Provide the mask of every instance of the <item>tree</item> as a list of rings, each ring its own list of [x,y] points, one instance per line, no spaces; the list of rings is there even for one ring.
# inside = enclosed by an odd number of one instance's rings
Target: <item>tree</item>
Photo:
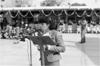
[[[41,5],[42,6],[59,6],[60,5],[59,1],[55,0],[46,0],[42,2]]]

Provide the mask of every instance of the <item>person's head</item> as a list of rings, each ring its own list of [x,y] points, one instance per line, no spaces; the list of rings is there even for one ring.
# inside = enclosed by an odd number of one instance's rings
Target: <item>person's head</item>
[[[50,24],[48,20],[44,18],[40,18],[39,21],[40,26],[41,30],[43,30],[44,31],[49,29]]]
[[[82,21],[83,26],[84,25],[88,22],[84,19],[83,21]]]
[[[38,29],[39,31],[40,27],[39,21],[34,21],[34,27],[37,31]]]
[[[47,18],[40,18],[39,21],[40,25],[41,23],[41,28],[43,31],[48,30],[56,30],[57,28],[57,27],[56,23],[52,21]]]

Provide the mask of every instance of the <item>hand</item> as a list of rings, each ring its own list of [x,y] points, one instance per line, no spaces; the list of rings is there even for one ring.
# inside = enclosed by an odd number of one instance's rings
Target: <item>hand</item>
[[[49,50],[53,47],[55,46],[53,45],[46,45],[46,49]]]
[[[38,45],[36,45],[37,48],[40,52],[40,46]]]
[[[42,51],[49,50],[54,46],[50,45],[43,45],[44,50]],[[40,52],[40,46],[38,45],[36,45],[37,48]]]
[[[43,45],[43,51],[48,50],[48,49],[47,45]],[[37,48],[40,52],[40,46],[38,45],[36,45]]]

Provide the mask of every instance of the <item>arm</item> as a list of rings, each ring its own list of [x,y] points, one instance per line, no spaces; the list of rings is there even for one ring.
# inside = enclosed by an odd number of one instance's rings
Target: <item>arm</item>
[[[57,31],[55,35],[55,41],[56,39],[57,46],[53,45],[48,45],[48,49],[49,51],[60,52],[64,52],[65,50],[64,42],[62,36],[60,32],[58,33]]]

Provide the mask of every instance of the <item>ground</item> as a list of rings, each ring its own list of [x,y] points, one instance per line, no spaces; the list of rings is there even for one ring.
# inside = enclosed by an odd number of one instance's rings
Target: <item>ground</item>
[[[66,48],[66,51],[63,53],[61,53],[62,57],[61,61],[60,62],[61,66],[100,66],[100,34],[90,34],[92,35],[88,34],[86,36],[86,42],[85,44],[81,44],[79,43],[80,41],[80,35],[78,34],[63,34],[63,37]],[[0,66],[29,66],[29,41],[23,42],[21,42],[17,44],[13,43],[17,41],[15,40],[10,40],[4,39],[0,39]],[[35,65],[36,66],[40,66],[39,56],[39,52],[36,47],[32,44],[32,56],[33,66]]]

